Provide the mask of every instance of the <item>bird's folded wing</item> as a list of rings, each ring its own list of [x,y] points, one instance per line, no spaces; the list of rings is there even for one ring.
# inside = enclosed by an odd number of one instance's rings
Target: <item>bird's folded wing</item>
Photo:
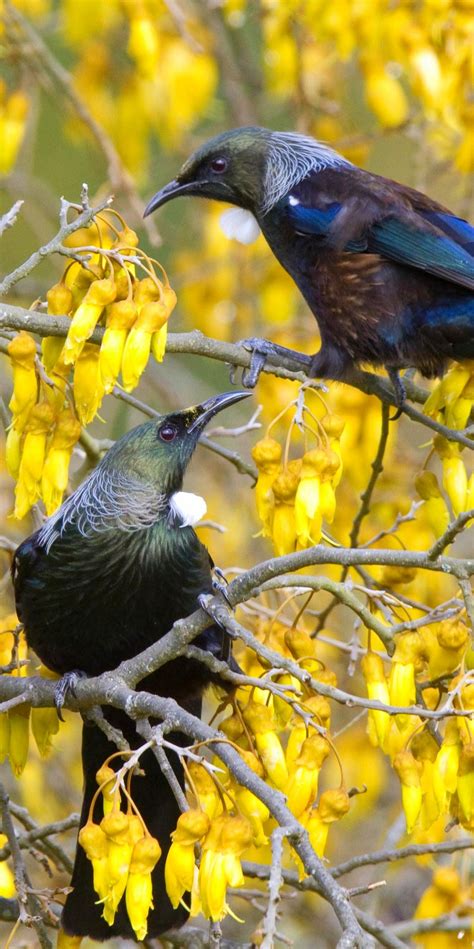
[[[375,253],[395,262],[423,270],[441,278],[469,289],[474,289],[474,228],[467,222],[450,214],[439,211],[396,208],[393,212],[381,206],[379,217],[368,199],[367,207],[363,207],[359,197],[345,202],[328,202],[327,198],[319,207],[290,196],[286,212],[297,233],[313,236],[327,246],[333,246],[337,249],[355,253]],[[376,219],[370,221],[370,215]]]

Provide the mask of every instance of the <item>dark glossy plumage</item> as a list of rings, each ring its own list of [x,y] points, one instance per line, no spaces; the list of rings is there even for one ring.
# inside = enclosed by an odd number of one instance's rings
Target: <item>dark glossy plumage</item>
[[[14,560],[14,581],[19,619],[24,623],[28,642],[45,664],[60,674],[80,669],[89,675],[98,675],[153,644],[170,629],[174,621],[196,610],[199,594],[212,591],[211,559],[190,525],[186,527],[173,511],[173,498],[180,492],[183,474],[204,425],[220,409],[243,397],[244,393],[228,393],[195,408],[141,425],[115,444],[89,478],[49,521],[18,547]],[[154,907],[149,916],[149,937],[183,924],[188,915],[182,906],[174,911],[165,892],[163,875],[166,856],[179,814],[178,806],[151,752],[140,760],[146,776],[133,778],[132,793],[150,832],[159,839],[163,854],[153,874]],[[112,928],[101,917],[102,910],[92,889],[92,865],[79,845],[76,855],[71,893],[67,898],[61,924],[66,932],[104,940],[116,935],[134,939],[122,899]],[[139,688],[175,699],[194,714],[200,713],[202,691],[211,679],[205,666],[193,660],[176,659],[141,682]],[[95,726],[83,726],[82,758],[85,784],[81,826],[85,823],[96,787],[95,772],[116,749]],[[132,748],[144,743],[133,723],[121,710],[106,709],[107,719],[122,732]],[[213,625],[196,640],[196,644],[218,656],[223,655],[223,633]],[[161,440],[160,431],[171,424],[177,433],[171,442]],[[176,758],[172,763],[182,786],[182,766]],[[180,734],[171,736],[176,744],[190,743]],[[93,816],[100,822],[100,803]]]
[[[158,192],[147,207],[147,214],[175,196],[188,194],[228,201],[253,213],[276,257],[293,278],[319,323],[322,346],[310,364],[311,374],[341,379],[354,364],[367,363],[386,366],[392,372],[412,365],[428,376],[440,374],[448,360],[474,358],[474,228],[419,192],[358,168],[327,147],[307,137],[255,128],[236,129],[208,141],[185,164],[175,180]]]

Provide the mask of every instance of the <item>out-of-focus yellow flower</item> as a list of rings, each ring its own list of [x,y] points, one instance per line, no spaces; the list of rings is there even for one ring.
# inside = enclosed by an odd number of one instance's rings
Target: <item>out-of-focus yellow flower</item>
[[[428,670],[430,679],[436,679],[440,676],[454,672],[459,665],[469,643],[469,633],[466,626],[459,617],[454,617],[436,624],[432,627],[426,627],[422,632],[426,645],[426,654],[428,658]]]
[[[174,909],[180,904],[185,893],[192,892],[195,868],[195,844],[201,840],[209,832],[210,824],[209,816],[202,810],[193,808],[180,815],[176,829],[171,836],[172,842],[165,864],[165,883],[167,892]]]
[[[424,502],[423,511],[432,530],[436,537],[440,537],[445,531],[450,521],[449,511],[439,486],[437,477],[433,472],[427,471],[422,471],[415,479],[415,486],[418,493]]]
[[[432,882],[422,895],[414,914],[414,919],[436,918],[452,911],[462,900],[461,882],[458,872],[452,867],[437,867],[433,874]],[[450,949],[453,944],[453,933],[433,932],[414,937],[416,942],[420,944],[426,949]]]
[[[424,652],[424,642],[419,632],[410,632],[396,636],[396,646],[392,661],[389,683],[390,704],[397,706],[410,705],[415,703],[416,697],[415,670],[421,656]],[[396,716],[396,721],[399,728],[404,729],[408,724],[409,716],[400,714]]]
[[[86,343],[75,365],[74,374],[74,399],[77,415],[82,425],[87,425],[96,415],[100,407],[105,391],[100,372],[99,357],[99,350],[97,346]]]
[[[408,101],[400,81],[390,74],[383,63],[371,63],[366,69],[365,93],[368,104],[383,127],[390,128],[395,128],[406,122],[409,112]]]
[[[130,922],[138,941],[144,940],[147,934],[147,919],[149,911],[153,906],[152,885],[151,874],[161,855],[161,849],[158,840],[147,834],[134,843],[129,868],[129,873],[125,892],[126,906]]]
[[[419,823],[422,829],[427,829],[433,825],[439,816],[440,812],[438,799],[435,793],[433,780],[434,766],[438,752],[438,744],[426,728],[414,735],[410,746],[414,757],[421,765],[420,779],[422,792],[422,805],[419,817]]]
[[[31,726],[33,735],[39,752],[42,757],[47,757],[51,750],[52,746],[51,738],[58,733],[60,724],[58,714],[54,708],[31,708]],[[52,680],[57,680],[58,676],[43,665],[38,669],[38,673],[45,678]]]
[[[433,773],[433,788],[441,813],[445,812],[450,799],[456,790],[461,746],[458,724],[454,718],[449,718],[446,724],[445,735],[434,764]]]
[[[463,746],[460,756],[457,784],[457,792],[460,808],[460,822],[471,829],[471,823],[474,817],[474,743],[472,741]]]
[[[15,489],[15,501],[14,516],[19,519],[23,518],[40,496],[40,488],[46,450],[46,441],[54,421],[54,411],[48,402],[40,402],[31,409],[25,427],[25,437],[22,452],[18,479]]]
[[[279,472],[282,454],[281,445],[274,439],[267,436],[256,443],[252,450],[252,456],[257,466],[258,476],[255,488],[255,495],[258,517],[263,524],[263,536],[271,536],[271,531],[274,503],[274,499],[272,491],[272,486]]]
[[[275,727],[272,710],[266,706],[253,701],[249,703],[243,711],[244,719],[254,735],[257,749],[269,778],[277,788],[281,789],[285,788],[288,780],[288,772],[285,757],[281,743],[275,731]]]
[[[16,894],[14,875],[5,859],[0,862],[0,896],[4,898],[13,898]],[[0,835],[0,848],[3,848],[8,842],[8,837],[2,833]]]
[[[455,516],[457,516],[466,509],[467,489],[467,475],[465,466],[460,453],[460,446],[451,442],[446,441],[443,437],[437,436],[434,441],[435,448],[442,460],[443,478],[443,486],[450,500]]]
[[[325,852],[330,824],[341,819],[348,813],[350,806],[349,796],[344,788],[331,788],[321,794],[318,806],[310,811],[301,821],[307,830],[311,844],[317,855],[322,858]],[[301,879],[305,874],[301,861],[297,858]]]
[[[418,819],[422,804],[422,793],[420,773],[422,769],[420,765],[409,750],[401,750],[395,757],[393,761],[393,768],[397,773],[401,782],[402,798],[402,805],[405,813],[407,833],[411,833]]]
[[[379,701],[386,705],[390,705],[390,695],[382,658],[375,653],[369,652],[361,659],[361,667],[367,686],[367,694],[370,699]],[[368,715],[370,726],[368,734],[374,744],[378,744],[384,751],[387,734],[390,727],[390,715],[386,712],[370,709]]]
[[[20,705],[8,711],[9,721],[9,737],[10,741],[9,750],[9,755],[11,767],[15,777],[19,777],[22,773],[27,762],[29,746],[29,732],[30,710],[29,706]]]
[[[268,807],[254,794],[248,789],[236,783],[233,791],[238,809],[249,821],[252,829],[253,838],[252,839],[254,846],[258,848],[263,847],[269,842],[264,830],[263,824],[270,818],[270,813]],[[240,753],[248,767],[256,774],[263,779],[264,773],[263,768],[261,763],[253,753],[249,751],[242,750]]]
[[[29,107],[29,101],[24,92],[19,89],[14,91],[8,95],[6,86],[3,80],[0,80],[0,139],[2,146],[0,153],[0,175],[6,175],[11,171],[15,163],[26,129],[26,123]]]
[[[9,403],[9,407],[13,414],[13,425],[17,432],[23,431],[30,412],[37,400],[38,384],[35,370],[36,348],[33,338],[26,331],[22,331],[7,344],[7,351],[11,361],[13,372],[13,393]]]
[[[240,860],[241,853],[250,845],[252,837],[252,827],[246,818],[223,815],[212,822],[209,832],[202,845],[202,854],[199,872],[199,890],[203,915],[214,921],[219,921],[225,916],[229,909],[226,902],[226,894],[227,886],[236,887],[244,885],[244,880]]]

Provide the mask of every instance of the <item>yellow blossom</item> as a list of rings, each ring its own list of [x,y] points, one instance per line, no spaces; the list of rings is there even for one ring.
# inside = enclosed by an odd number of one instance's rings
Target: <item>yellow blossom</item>
[[[199,891],[203,914],[213,921],[220,921],[228,911],[226,900],[227,886],[236,887],[243,885],[244,881],[240,860],[240,855],[250,844],[252,837],[252,827],[246,818],[223,815],[213,820],[208,834],[202,844],[202,854],[199,872]]]
[[[137,840],[134,845],[130,861],[128,877],[125,894],[127,913],[138,941],[144,940],[147,934],[147,919],[149,911],[153,907],[152,886],[151,874],[161,855],[161,848],[158,841],[150,835],[146,835]]]
[[[32,408],[25,426],[25,437],[23,446],[18,479],[15,490],[15,503],[14,516],[20,519],[24,517],[33,504],[37,501],[40,495],[41,480],[45,458],[47,437],[54,421],[54,411],[48,402],[41,402]]]
[[[75,365],[74,374],[74,399],[76,411],[81,424],[86,425],[94,418],[100,407],[104,393],[104,388],[100,373],[99,358],[99,348],[86,342]]]
[[[105,306],[113,302],[116,294],[115,282],[111,278],[95,279],[89,286],[81,302],[74,313],[64,345],[63,354],[63,360],[66,365],[75,363],[82,350],[86,341],[92,334]]]
[[[7,344],[7,351],[11,361],[13,372],[13,392],[9,405],[14,417],[13,422],[14,428],[19,432],[23,431],[30,412],[36,401],[38,388],[37,379],[35,370],[36,348],[33,338],[26,331],[22,331]]]
[[[368,698],[376,700],[386,705],[390,705],[390,695],[382,658],[375,653],[369,652],[361,659],[361,668],[366,681]],[[384,751],[387,734],[390,727],[390,716],[386,712],[370,709],[368,715],[368,719],[371,726],[369,732],[374,744],[378,744]]]
[[[0,897],[8,899],[15,897],[16,892],[14,876],[6,860],[2,860],[0,863]],[[7,836],[1,832],[0,837],[0,848],[3,848],[8,842]]]
[[[273,716],[271,709],[256,702],[249,702],[243,713],[244,719],[255,737],[255,742],[264,767],[270,779],[278,789],[282,789],[286,786],[288,778],[288,772],[281,743],[277,735],[275,734]]]
[[[298,474],[289,467],[283,471],[273,480],[272,488],[274,499],[274,509],[272,523],[272,536],[274,549],[277,556],[281,556],[293,552],[295,548],[297,539],[295,512],[295,498],[299,482]]]
[[[101,377],[106,394],[111,392],[117,380],[120,370],[125,342],[129,331],[136,319],[138,311],[135,301],[130,300],[118,300],[107,306],[106,327],[100,347],[99,362]]]
[[[70,409],[64,409],[58,417],[51,442],[47,452],[42,474],[41,492],[48,517],[53,513],[61,503],[67,486],[70,457],[81,432],[81,426]]]
[[[405,814],[407,833],[411,833],[418,819],[422,804],[422,792],[420,774],[422,769],[420,765],[409,750],[401,750],[395,757],[393,761],[393,766],[399,777],[401,783],[402,795],[402,803]]]
[[[279,472],[282,453],[282,448],[276,440],[267,436],[256,443],[252,450],[252,456],[258,468],[258,476],[255,488],[255,495],[258,517],[262,523],[264,536],[270,536],[274,503],[272,491],[272,485]]]
[[[194,808],[182,813],[178,820],[176,830],[171,834],[172,842],[166,859],[165,870],[165,883],[167,892],[174,909],[178,906],[186,892],[192,891],[195,867],[195,855],[194,850],[195,844],[199,841],[208,833],[210,826],[209,816],[202,810]]]

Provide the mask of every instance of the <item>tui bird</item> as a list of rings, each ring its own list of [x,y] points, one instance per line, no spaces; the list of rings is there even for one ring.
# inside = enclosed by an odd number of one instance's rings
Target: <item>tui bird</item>
[[[175,179],[156,193],[145,210],[146,216],[176,196],[193,195],[232,203],[242,210],[226,214],[228,235],[249,243],[262,231],[272,251],[296,283],[320,325],[321,349],[312,357],[292,353],[310,375],[343,380],[352,366],[364,363],[386,367],[394,387],[398,406],[402,405],[406,394],[397,370],[413,366],[429,377],[442,374],[448,359],[474,359],[474,228],[422,193],[359,168],[331,148],[307,136],[243,126],[210,139],[188,159]],[[267,355],[275,357],[292,352],[263,340],[247,340],[256,358],[249,382],[254,385]]]
[[[14,557],[13,575],[18,615],[25,628],[28,643],[47,667],[62,675],[79,669],[89,676],[98,675],[145,649],[169,631],[174,622],[197,609],[200,594],[212,591],[211,558],[191,527],[205,512],[203,499],[181,491],[183,476],[204,427],[215,414],[250,394],[238,391],[215,396],[200,405],[146,422],[117,441],[92,473],[47,522],[20,545]],[[173,910],[164,887],[164,864],[179,814],[178,805],[150,750],[139,759],[146,776],[133,778],[132,795],[150,833],[159,840],[163,853],[153,873],[154,908],[147,919],[150,938],[184,923],[189,913],[181,906]],[[105,922],[92,885],[92,866],[81,846],[77,846],[71,891],[66,900],[61,923],[65,933],[104,941],[114,936],[135,939],[122,899],[112,928]],[[139,687],[155,694],[176,699],[187,710],[200,715],[202,691],[212,679],[207,667],[195,660],[177,658],[142,680]],[[100,729],[84,724],[82,748],[84,787],[81,827],[86,823],[96,784],[95,773],[116,749]],[[120,730],[132,748],[144,744],[133,723],[123,711],[109,708],[103,712],[112,726]],[[214,624],[197,638],[195,644],[221,658],[229,657],[229,642]],[[183,769],[176,756],[171,763],[183,787]],[[173,733],[170,740],[178,744],[188,743],[183,735]],[[96,805],[94,819],[98,823],[103,815]]]

